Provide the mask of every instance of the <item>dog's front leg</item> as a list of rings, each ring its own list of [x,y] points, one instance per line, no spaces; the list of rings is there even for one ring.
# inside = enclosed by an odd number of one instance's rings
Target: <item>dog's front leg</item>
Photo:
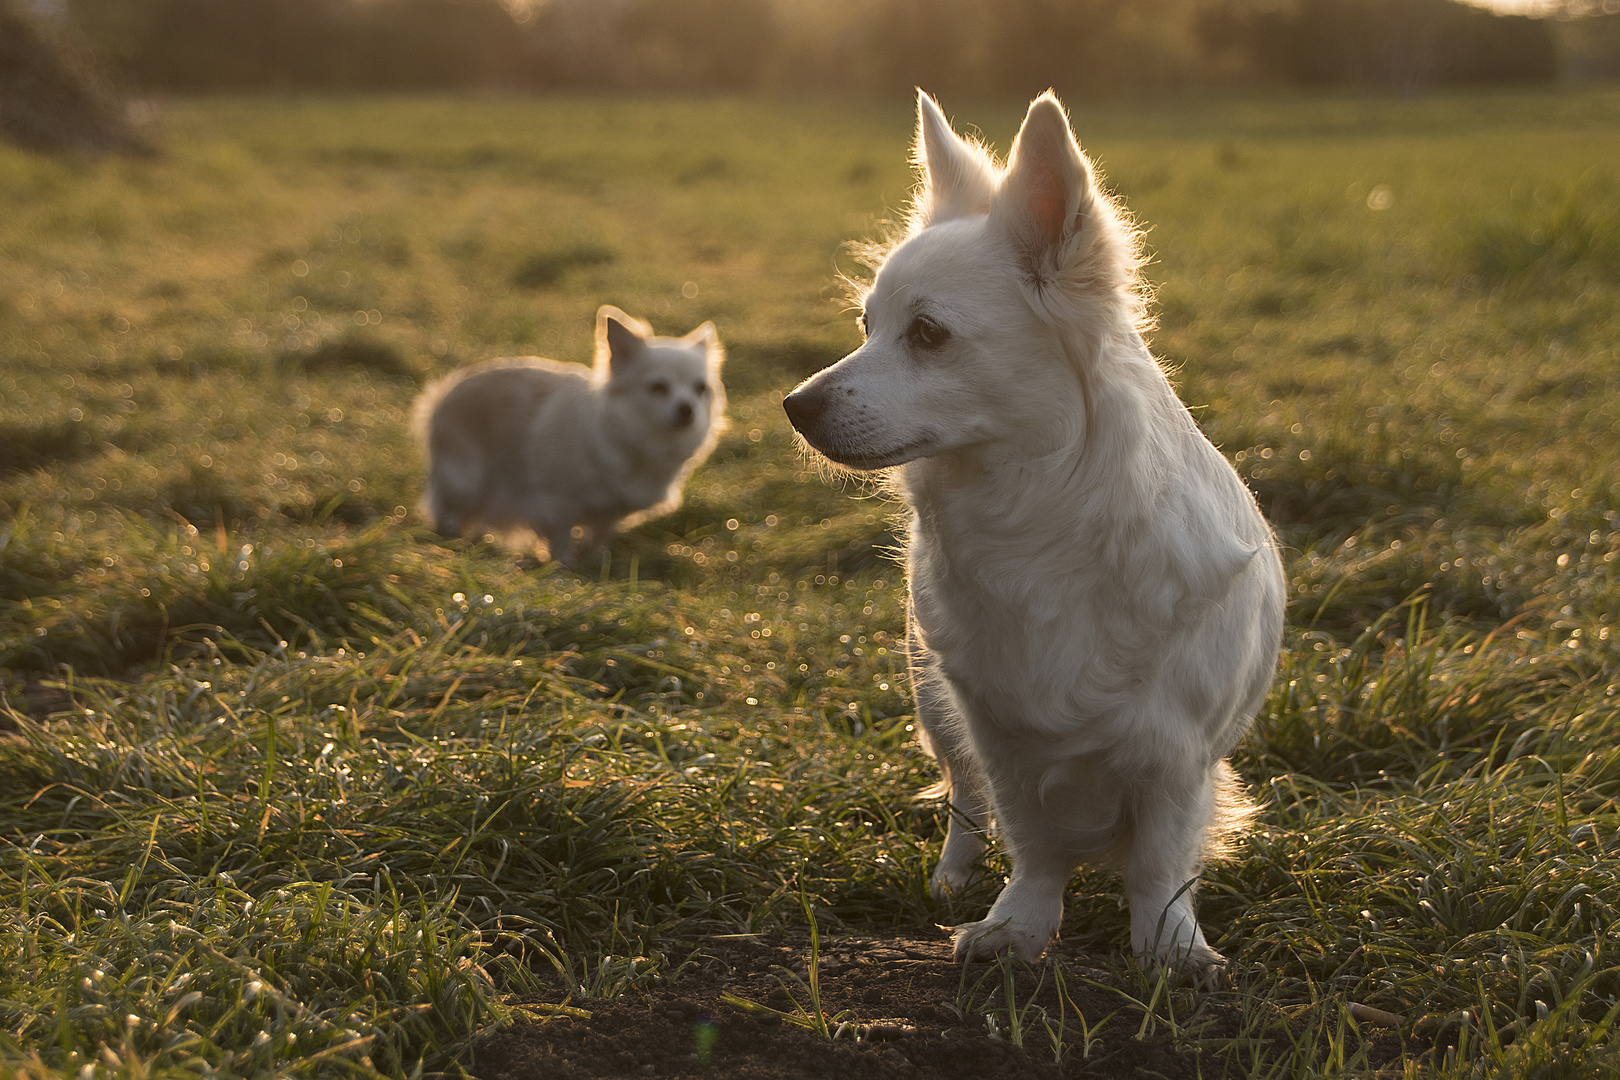
[[[954,955],[959,960],[983,960],[1011,951],[1030,964],[1037,961],[1062,924],[1064,890],[1077,862],[1060,844],[1046,843],[1039,827],[1022,818],[1016,810],[998,805],[998,822],[1012,862],[1011,877],[984,920],[957,926],[954,931]]]
[[[1215,810],[1215,789],[1212,776],[1207,774],[1180,785],[1164,785],[1138,795],[1133,808],[1134,830],[1125,870],[1125,885],[1130,908],[1132,945],[1137,954],[1205,975],[1218,971],[1224,959],[1207,944],[1193,910],[1193,886],[1200,870],[1201,853]]]
[[[994,812],[1011,866],[1010,879],[984,920],[955,927],[955,955],[962,960],[984,959],[1011,951],[1030,963],[1038,959],[1061,926],[1066,888],[1079,863],[1115,850],[1126,827],[1117,790],[1111,783],[1101,783],[1095,762],[1083,757],[1062,761],[1044,739],[1026,741],[992,740],[984,750],[1002,756],[986,763],[986,775],[992,778]]]

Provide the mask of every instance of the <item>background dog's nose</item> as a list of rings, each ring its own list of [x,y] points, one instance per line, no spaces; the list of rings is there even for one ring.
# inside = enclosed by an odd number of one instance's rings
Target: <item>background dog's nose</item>
[[[675,415],[675,422],[676,426],[681,427],[688,426],[692,422],[694,415],[693,406],[689,403],[683,402],[678,405]]]
[[[818,389],[808,389],[793,392],[783,399],[783,406],[793,426],[801,432],[816,424],[825,407],[826,397],[825,393]]]

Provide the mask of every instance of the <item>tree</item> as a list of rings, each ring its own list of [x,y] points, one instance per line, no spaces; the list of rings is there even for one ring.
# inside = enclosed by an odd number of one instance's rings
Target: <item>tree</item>
[[[148,151],[150,146],[134,130],[122,101],[92,65],[88,51],[70,40],[62,31],[47,27],[29,10],[11,0],[0,0],[0,137],[30,149],[87,153]]]

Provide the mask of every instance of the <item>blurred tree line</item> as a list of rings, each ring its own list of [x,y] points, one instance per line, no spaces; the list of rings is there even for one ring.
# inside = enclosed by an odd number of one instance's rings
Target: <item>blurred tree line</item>
[[[91,155],[109,151],[142,153],[151,150],[130,119],[128,110],[96,69],[92,54],[28,8],[0,0],[0,139],[36,150],[74,152]]]
[[[1211,85],[1344,86],[1412,91],[1432,86],[1553,79],[1558,65],[1556,37],[1548,20],[1498,15],[1456,0],[55,0],[127,83],[145,90],[547,88],[742,90],[883,93],[923,85],[941,94],[1024,97],[1050,86],[1072,96]]]

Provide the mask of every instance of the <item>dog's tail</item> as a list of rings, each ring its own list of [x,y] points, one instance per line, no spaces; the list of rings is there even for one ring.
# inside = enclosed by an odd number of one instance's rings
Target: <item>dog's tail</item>
[[[1203,854],[1205,862],[1231,854],[1236,838],[1250,830],[1258,811],[1241,780],[1225,759],[1217,764],[1214,778],[1215,796],[1215,809],[1205,839]]]
[[[441,378],[428,384],[413,403],[410,412],[410,431],[425,455],[429,451],[432,418],[434,412],[454,382],[453,378]]]
[[[453,375],[430,382],[412,404],[409,417],[411,433],[419,448],[426,471],[426,485],[416,508],[420,516],[434,529],[444,533],[447,526],[435,495],[435,481],[431,433],[433,416],[440,403],[457,380]]]

